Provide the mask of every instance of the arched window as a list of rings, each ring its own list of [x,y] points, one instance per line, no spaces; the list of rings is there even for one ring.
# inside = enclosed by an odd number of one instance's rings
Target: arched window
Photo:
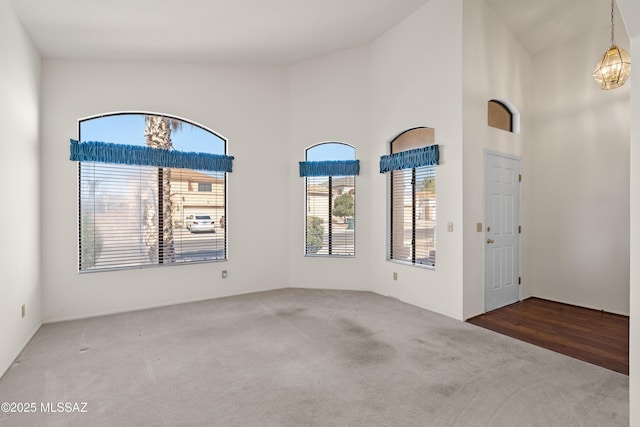
[[[495,99],[488,101],[487,112],[487,121],[489,126],[514,133],[520,133],[520,113],[514,105],[505,100]]]
[[[435,266],[436,254],[436,169],[439,159],[438,146],[434,144],[436,131],[432,128],[420,127],[405,131],[393,139],[389,144],[390,154],[381,158],[380,167],[382,173],[388,173],[389,236],[388,249],[388,259],[415,265]]]
[[[225,260],[227,243],[226,212],[226,173],[231,171],[231,157],[226,156],[227,142],[223,137],[199,125],[176,117],[153,113],[116,113],[79,120],[79,141],[71,141],[72,160],[78,160],[79,198],[79,270],[83,272],[181,263]]]
[[[307,149],[305,155],[306,161],[301,163],[301,175],[305,177],[306,208],[305,213],[305,255],[340,256],[355,256],[355,197],[356,193],[355,178],[359,169],[359,164],[355,158],[355,148],[347,144],[335,142],[329,142],[316,145]]]

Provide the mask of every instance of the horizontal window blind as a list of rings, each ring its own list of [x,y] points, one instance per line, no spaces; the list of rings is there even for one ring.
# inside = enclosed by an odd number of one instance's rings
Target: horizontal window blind
[[[307,255],[355,256],[355,176],[336,177],[306,176],[306,231],[305,238]]]
[[[124,268],[226,259],[226,230],[224,226],[225,206],[226,176],[224,172],[205,172],[183,169],[86,162],[79,162],[79,271],[97,271]]]
[[[389,173],[389,202],[391,219],[390,223],[391,229],[390,238],[389,259],[421,265],[435,266],[436,250],[436,237],[435,233],[436,219],[436,213],[435,166],[424,166],[410,169],[395,170]]]

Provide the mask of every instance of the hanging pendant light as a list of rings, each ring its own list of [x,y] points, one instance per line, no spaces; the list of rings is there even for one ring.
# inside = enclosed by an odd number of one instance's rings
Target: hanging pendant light
[[[631,61],[630,56],[627,51],[615,45],[614,32],[615,28],[614,21],[614,0],[611,0],[611,45],[599,61],[593,73],[593,77],[600,87],[604,90],[614,89],[620,87],[625,83],[631,72]]]

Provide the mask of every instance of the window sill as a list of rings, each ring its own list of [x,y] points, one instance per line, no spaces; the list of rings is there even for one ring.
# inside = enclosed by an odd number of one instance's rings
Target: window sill
[[[436,265],[416,264],[410,262],[392,259],[387,259],[387,262],[413,267],[434,271],[436,270]]]

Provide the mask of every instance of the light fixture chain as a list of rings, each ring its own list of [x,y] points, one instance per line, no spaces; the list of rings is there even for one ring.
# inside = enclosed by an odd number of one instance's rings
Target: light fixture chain
[[[611,0],[611,45],[615,45],[615,40],[614,36],[615,32],[615,25],[614,8],[614,4],[615,0]]]

